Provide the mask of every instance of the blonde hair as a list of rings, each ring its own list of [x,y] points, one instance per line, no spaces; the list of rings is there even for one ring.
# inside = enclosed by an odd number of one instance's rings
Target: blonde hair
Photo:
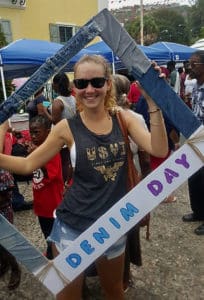
[[[129,102],[127,96],[128,93],[130,89],[130,83],[129,79],[125,76],[120,74],[117,74],[113,76],[113,81],[115,88],[116,103],[120,106],[124,108],[129,108]]]
[[[104,77],[112,83],[112,79],[111,70],[107,61],[103,56],[99,55],[84,55],[84,56],[80,58],[78,62],[75,64],[74,69],[74,77],[75,77],[77,70],[78,66],[86,62],[90,63],[94,63],[102,66],[104,70]],[[108,90],[106,94],[104,103],[105,105],[105,109],[110,110],[115,107],[116,107],[115,94],[115,90],[113,84],[111,84],[111,86],[109,90]],[[79,111],[83,110],[83,106],[81,104],[78,100],[76,94],[77,106],[77,107]]]

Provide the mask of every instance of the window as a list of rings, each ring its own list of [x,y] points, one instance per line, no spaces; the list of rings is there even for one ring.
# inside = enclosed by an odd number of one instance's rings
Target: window
[[[5,7],[19,9],[25,9],[26,7],[26,0],[0,0],[0,7]]]
[[[12,35],[11,28],[11,24],[9,20],[6,20],[0,19],[1,30],[5,37],[7,43],[10,44],[8,43],[12,42]]]
[[[78,31],[79,27],[75,26],[67,25],[50,24],[49,26],[50,30],[50,40],[53,42],[64,44]]]

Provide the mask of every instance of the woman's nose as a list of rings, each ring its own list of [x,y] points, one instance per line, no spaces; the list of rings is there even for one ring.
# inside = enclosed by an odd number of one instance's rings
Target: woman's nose
[[[87,88],[85,89],[89,91],[90,90],[91,91],[95,89],[91,84],[89,81]]]

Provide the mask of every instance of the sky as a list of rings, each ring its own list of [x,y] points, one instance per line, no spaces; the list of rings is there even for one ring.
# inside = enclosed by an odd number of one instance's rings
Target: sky
[[[137,4],[138,5],[140,4],[141,0],[109,0],[109,9],[113,9],[120,8],[126,6],[133,6]],[[168,4],[175,3],[175,2],[180,4],[181,5],[188,4],[193,1],[187,0],[143,0],[143,3],[144,5],[149,4]]]

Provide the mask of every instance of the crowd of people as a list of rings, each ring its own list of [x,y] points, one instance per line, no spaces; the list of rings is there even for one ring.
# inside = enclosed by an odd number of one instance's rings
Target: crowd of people
[[[65,249],[69,243],[75,239],[127,193],[127,150],[117,117],[119,110],[127,126],[133,158],[138,157],[140,165],[140,177],[143,178],[170,156],[179,146],[180,133],[150,97],[134,79],[120,74],[112,75],[108,64],[103,57],[96,55],[81,57],[74,67],[74,77],[72,89],[68,76],[64,73],[55,74],[52,85],[56,95],[49,109],[43,105],[44,97],[42,88],[36,93],[34,98],[28,105],[30,139],[27,143],[27,153],[26,157],[2,154],[9,127],[7,121],[0,126],[1,145],[0,164],[1,172],[10,172],[23,175],[32,174],[33,198],[33,208],[47,243],[46,255],[48,259],[52,259]],[[204,125],[204,51],[198,51],[193,54],[180,70],[176,69],[175,61],[167,63],[167,68],[161,68],[154,64],[154,68],[158,71],[159,80],[166,80],[169,84]],[[127,238],[125,234],[101,256],[95,262],[95,268],[100,280],[106,299],[124,299],[124,293],[131,279],[130,263],[127,259]],[[204,221],[204,203],[202,199],[204,184],[204,172],[203,167],[188,180],[192,213],[183,216],[183,222]],[[80,275],[67,286],[57,295],[57,299],[81,299],[85,274]],[[17,185],[8,176],[5,190],[9,192],[5,199],[0,201],[0,211],[9,221],[13,223],[12,192]],[[204,223],[195,230],[196,235],[204,235]],[[141,255],[139,247],[136,260],[136,265],[141,265]],[[163,202],[175,202],[175,197],[172,193]],[[11,130],[10,136],[18,134],[15,130]],[[139,246],[139,233],[136,242]]]

